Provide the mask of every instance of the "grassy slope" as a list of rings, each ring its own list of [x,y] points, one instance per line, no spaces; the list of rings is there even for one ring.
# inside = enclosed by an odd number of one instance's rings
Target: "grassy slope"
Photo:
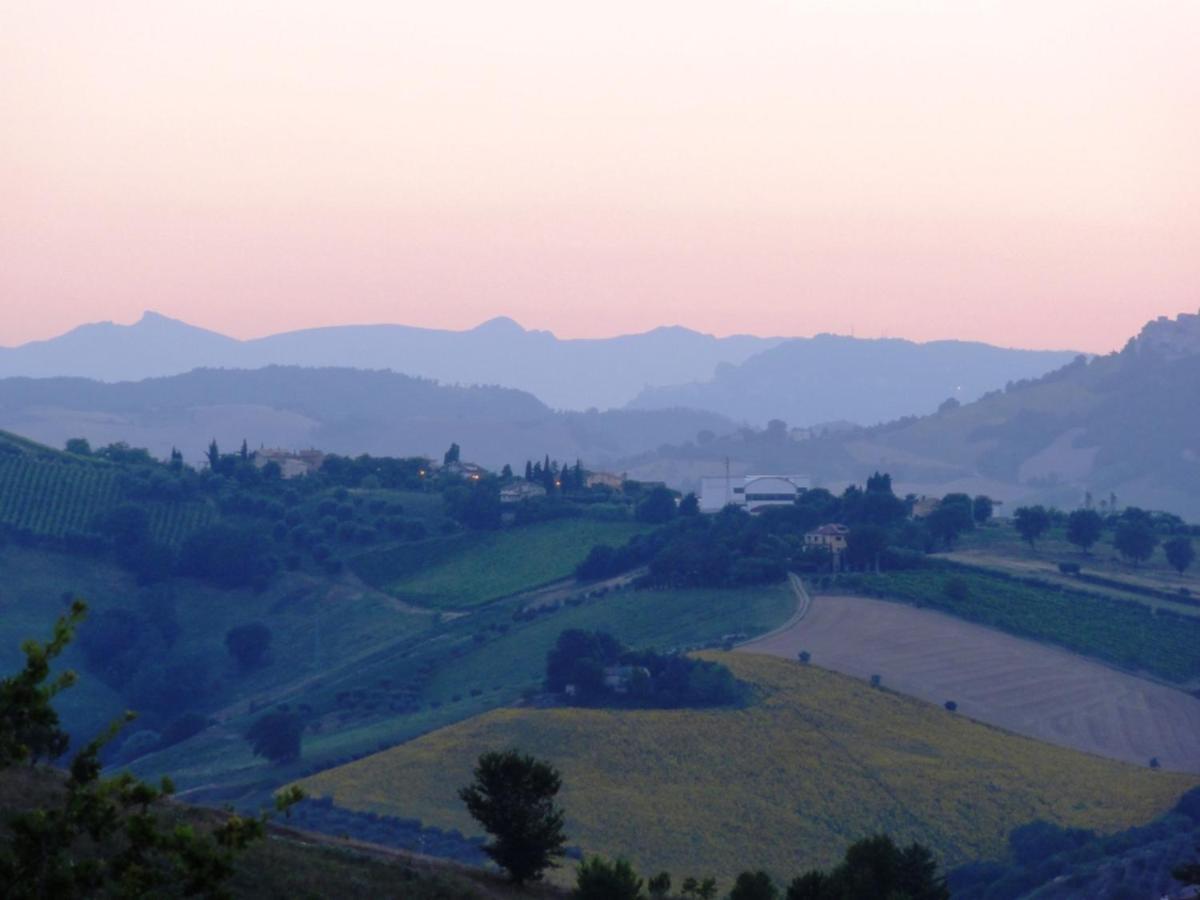
[[[315,674],[334,659],[346,667],[369,648],[419,633],[433,625],[433,615],[398,610],[390,599],[347,582],[324,581],[303,575],[282,575],[261,595],[248,590],[222,592],[183,578],[152,588],[139,588],[131,577],[114,565],[92,559],[10,546],[0,551],[0,569],[5,577],[0,592],[0,671],[11,672],[21,665],[20,642],[28,637],[48,635],[54,618],[63,608],[63,593],[85,597],[94,612],[113,607],[135,608],[148,592],[167,592],[174,595],[181,635],[172,650],[173,659],[201,656],[208,660],[212,680],[207,701],[218,706],[253,697],[268,698]],[[63,661],[83,674],[79,684],[56,701],[72,731],[89,735],[128,706],[128,701],[89,674],[79,646],[71,646]],[[224,646],[224,633],[234,625],[261,620],[272,629],[272,664],[247,676],[235,670]],[[320,659],[315,658],[315,628],[320,627]]]
[[[287,700],[310,702],[320,710],[341,708],[334,700],[335,694],[365,688],[368,702],[381,693],[376,686],[382,675],[402,682],[426,661],[437,665],[419,697],[419,709],[399,714],[386,710],[340,722],[338,712],[328,713],[322,731],[305,735],[302,760],[287,767],[274,767],[252,756],[238,735],[255,716],[244,709],[235,710],[221,725],[167,751],[144,758],[133,768],[147,776],[167,772],[185,789],[215,784],[241,784],[253,798],[260,784],[276,785],[359,754],[370,753],[519,700],[523,690],[540,685],[547,651],[563,629],[598,628],[609,630],[633,647],[661,647],[673,643],[701,644],[717,641],[729,633],[763,633],[787,620],[794,609],[794,598],[784,586],[750,591],[620,592],[525,622],[513,622],[509,606],[446,622],[428,633],[399,641],[372,657],[347,665],[331,665],[317,684],[307,684]],[[488,621],[510,624],[508,632],[478,644],[474,638]]]
[[[586,519],[564,519],[479,535],[463,553],[390,583],[387,588],[397,597],[411,603],[445,609],[464,609],[532,587],[570,576],[576,566],[597,543],[620,544],[647,527],[638,523],[597,521]]]
[[[569,834],[585,851],[625,855],[645,871],[668,869],[678,874],[716,872],[726,879],[745,867],[763,865],[781,878],[811,865],[831,865],[851,840],[877,830],[930,843],[948,864],[1002,854],[1008,830],[1035,818],[1108,831],[1147,820],[1166,809],[1195,779],[1134,768],[1021,738],[955,716],[939,708],[863,686],[859,682],[817,669],[766,657],[720,655],[737,675],[760,686],[760,701],[749,709],[712,711],[501,710],[434,733],[406,745],[309,779],[305,785],[314,795],[331,795],[340,806],[420,817],[425,823],[477,831],[454,796],[480,751],[513,745],[554,762],[563,771]]]

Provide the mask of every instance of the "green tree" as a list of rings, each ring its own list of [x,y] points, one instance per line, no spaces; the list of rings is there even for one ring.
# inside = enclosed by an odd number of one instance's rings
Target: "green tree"
[[[450,487],[443,493],[447,510],[451,516],[472,530],[494,530],[500,527],[502,519],[502,509],[498,482],[493,478],[489,477],[482,480]]]
[[[73,438],[67,440],[65,446],[66,452],[76,455],[83,456],[90,456],[92,451],[89,443],[86,438]]]
[[[926,524],[932,535],[943,543],[949,549],[961,534],[974,528],[974,515],[971,501],[963,494],[947,495],[926,519]]]
[[[211,442],[206,452],[206,456],[208,461],[210,470],[214,472],[218,471],[221,459],[220,452],[217,442],[214,438]]]
[[[1100,538],[1103,532],[1103,519],[1095,510],[1087,509],[1079,509],[1071,512],[1068,517],[1066,534],[1068,541],[1080,547],[1084,553],[1090,553],[1091,548]]]
[[[949,900],[950,895],[932,854],[925,846],[915,843],[901,849],[887,835],[877,835],[856,842],[847,849],[843,862],[829,874],[827,896],[839,900],[875,900],[879,898],[903,897],[907,900]]]
[[[269,650],[272,638],[272,633],[269,627],[259,621],[231,628],[225,635],[225,646],[240,668],[245,672],[262,664]]]
[[[644,882],[636,874],[629,862],[621,858],[609,863],[597,855],[583,860],[577,871],[577,885],[571,896],[577,900],[640,900],[643,896],[641,889]],[[663,894],[651,894],[657,897]]]
[[[1172,870],[1172,877],[1183,885],[1190,886],[1200,885],[1200,862],[1194,862],[1182,865]]]
[[[647,883],[647,890],[651,897],[656,899],[665,898],[670,894],[671,886],[671,878],[668,872],[663,871],[649,879]]]
[[[972,511],[974,520],[977,525],[982,525],[990,521],[994,513],[994,501],[989,497],[985,495],[977,495],[972,502]]]
[[[675,517],[677,511],[674,493],[662,485],[654,487],[637,506],[635,512],[635,516],[639,521],[657,524],[666,522]]]
[[[74,600],[67,614],[57,620],[51,640],[44,644],[32,639],[25,641],[21,648],[26,658],[24,669],[0,682],[0,769],[25,761],[55,760],[65,752],[69,744],[69,737],[59,726],[59,717],[50,702],[57,694],[73,685],[78,678],[73,671],[68,670],[51,679],[50,674],[51,665],[73,639],[76,630],[86,615],[87,607],[81,600]]]
[[[300,757],[303,729],[303,723],[297,714],[284,711],[274,711],[261,717],[252,724],[246,733],[246,738],[251,744],[254,753],[276,764],[280,764],[294,761]]]
[[[1182,575],[1190,566],[1194,560],[1195,556],[1194,546],[1190,538],[1186,536],[1175,536],[1164,543],[1164,550],[1168,563]]]
[[[739,874],[729,895],[729,900],[776,900],[779,895],[778,890],[767,873],[761,870],[756,872],[743,872]]]
[[[1021,507],[1014,512],[1014,525],[1021,537],[1034,549],[1037,540],[1041,538],[1048,529],[1050,524],[1050,517],[1048,511],[1041,505]]]
[[[847,539],[846,559],[851,566],[863,568],[873,568],[877,573],[880,568],[880,559],[887,547],[887,532],[877,525],[861,525],[851,529]]]
[[[832,880],[829,875],[817,870],[812,870],[793,879],[787,888],[786,900],[834,900]]]
[[[696,890],[696,896],[701,900],[713,900],[717,895],[717,883],[715,878],[711,877],[706,877],[698,886]]]
[[[270,554],[268,539],[257,530],[217,524],[195,532],[188,537],[181,548],[179,562],[180,573],[203,579],[223,588],[251,587],[264,588],[277,567],[277,562]]]
[[[458,444],[453,442],[443,456],[443,463],[447,465],[459,462],[461,455],[461,450]]]
[[[561,776],[552,765],[514,750],[485,752],[479,759],[474,770],[472,783],[460,790],[459,795],[473,818],[494,838],[485,848],[485,852],[518,884],[540,879],[547,868],[557,867],[556,860],[564,856],[563,812],[556,806],[555,799],[561,787]]]
[[[1118,523],[1114,537],[1114,546],[1124,556],[1138,565],[1150,558],[1158,544],[1158,539],[1151,525],[1140,518],[1129,518]]]
[[[78,900],[99,896],[127,897],[230,896],[223,886],[232,873],[236,854],[264,834],[265,820],[231,816],[207,834],[176,823],[178,813],[159,819],[156,805],[174,789],[166,778],[157,789],[124,773],[108,780],[101,777],[100,752],[134,714],[128,713],[80,750],[70,764],[61,798],[52,805],[22,812],[8,818],[4,843],[0,844],[0,885],[10,900]],[[75,681],[70,671],[50,681],[49,663],[63,651],[87,610],[82,601],[74,601],[69,612],[57,621],[51,641],[44,645],[31,639],[23,645],[27,663],[22,671],[0,682],[0,768],[61,754],[66,743],[48,699]],[[293,791],[276,802],[283,810],[304,796]],[[48,735],[53,739],[47,755],[44,741]]]
[[[698,499],[694,491],[684,496],[679,505],[678,512],[681,517],[693,517],[699,515],[700,512]]]

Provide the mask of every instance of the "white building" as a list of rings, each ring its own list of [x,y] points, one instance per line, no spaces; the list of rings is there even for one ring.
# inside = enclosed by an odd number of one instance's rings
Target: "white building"
[[[545,497],[547,492],[543,486],[529,481],[520,480],[501,487],[500,492],[500,500],[502,504],[515,504],[523,501]]]
[[[793,504],[801,493],[809,489],[811,480],[806,476],[798,475],[753,474],[741,476],[719,476],[703,477],[701,481],[700,508],[702,512],[716,513],[728,505],[741,507],[752,513],[771,506],[785,506]]]

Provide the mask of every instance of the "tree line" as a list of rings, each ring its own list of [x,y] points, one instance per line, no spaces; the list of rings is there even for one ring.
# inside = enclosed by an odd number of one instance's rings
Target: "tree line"
[[[1065,538],[1088,556],[1093,548],[1107,533],[1111,533],[1114,548],[1126,561],[1139,566],[1150,559],[1161,544],[1167,563],[1182,575],[1195,561],[1195,548],[1187,527],[1177,516],[1151,512],[1135,507],[1128,507],[1121,512],[1104,515],[1089,507],[1065,513],[1038,505],[1020,507],[1014,511],[1013,526],[1032,550],[1054,525],[1065,526]]]
[[[662,654],[651,651],[632,651],[607,632],[570,629],[561,633],[555,645],[547,654],[545,689],[579,706],[629,706],[647,708],[674,708],[736,705],[745,699],[746,689],[724,665],[677,654]]]

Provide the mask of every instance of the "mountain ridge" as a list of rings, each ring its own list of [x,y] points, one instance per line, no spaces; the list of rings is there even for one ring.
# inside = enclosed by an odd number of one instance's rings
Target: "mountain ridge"
[[[814,338],[760,337],[743,333],[719,337],[678,325],[663,325],[643,332],[600,338],[559,338],[549,331],[525,328],[509,316],[498,316],[463,331],[394,324],[363,324],[314,327],[241,340],[148,310],[132,325],[103,322],[81,325],[60,336],[0,349],[0,377],[82,377],[110,383],[183,374],[199,368],[255,369],[273,365],[386,369],[450,384],[502,385],[532,393],[552,408],[570,410],[696,406],[739,420],[749,418],[729,404],[706,403],[693,388],[788,344],[813,348],[831,343],[859,350],[865,360],[890,344],[821,334]],[[988,386],[1057,367],[1069,354],[1052,351],[1022,351],[971,343],[966,354],[990,354],[1015,363],[1001,368]],[[932,401],[924,395],[922,405],[887,410],[894,415],[923,411]],[[858,365],[848,357],[834,362],[840,366]],[[916,349],[944,344],[905,343]],[[847,418],[842,415],[821,415],[816,420]],[[777,410],[758,418],[780,416]]]

